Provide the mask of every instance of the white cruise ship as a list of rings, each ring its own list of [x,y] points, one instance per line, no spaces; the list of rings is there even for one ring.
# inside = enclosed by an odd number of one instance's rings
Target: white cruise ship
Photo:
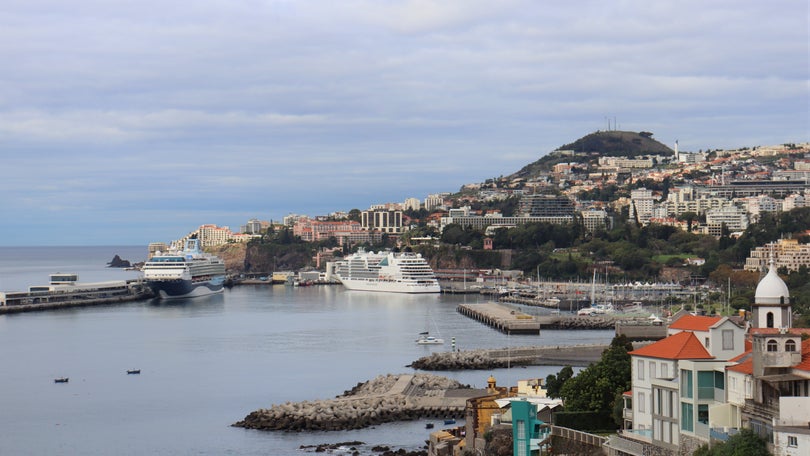
[[[158,297],[165,299],[192,297],[222,292],[225,279],[225,266],[223,261],[216,256],[201,252],[197,239],[187,239],[183,251],[158,252],[144,264],[142,270],[146,283]]]
[[[403,253],[385,252],[366,252],[362,250],[336,263],[335,274],[347,289],[352,290],[409,293],[436,293],[440,292],[439,284],[432,270],[426,261],[421,255],[408,252]]]

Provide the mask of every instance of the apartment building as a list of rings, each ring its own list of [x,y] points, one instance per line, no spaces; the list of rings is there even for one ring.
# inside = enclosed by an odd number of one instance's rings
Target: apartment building
[[[749,220],[747,211],[743,208],[734,204],[728,203],[717,209],[713,209],[706,212],[706,218],[707,234],[719,237],[722,233],[722,227],[725,226],[730,232],[743,231],[749,226]]]
[[[372,209],[361,212],[361,225],[363,230],[378,231],[385,233],[399,234],[403,232],[403,214],[401,210]]]
[[[316,242],[325,240],[331,237],[336,237],[335,233],[356,232],[361,232],[361,223],[354,221],[320,221],[307,219],[297,221],[293,227],[293,234],[308,242]]]
[[[538,194],[526,194],[521,197],[518,211],[522,216],[533,217],[548,217],[573,216],[574,212],[574,203],[570,198],[560,195]]]
[[[781,239],[776,242],[752,249],[749,256],[746,260],[744,270],[753,271],[764,271],[772,258],[777,269],[785,268],[788,272],[798,271],[801,266],[805,266],[810,267],[810,244],[799,244],[798,239]]]
[[[636,219],[640,222],[638,223],[646,224],[653,215],[653,210],[656,203],[651,190],[644,188],[640,188],[631,191],[629,216],[631,220]]]

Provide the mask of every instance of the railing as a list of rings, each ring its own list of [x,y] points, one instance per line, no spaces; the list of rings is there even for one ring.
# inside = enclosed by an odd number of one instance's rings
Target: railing
[[[620,451],[622,453],[632,455],[639,455],[639,456],[648,454],[644,449],[648,446],[643,443],[627,439],[624,436],[619,435],[615,436],[611,436],[603,446]]]
[[[779,416],[779,412],[778,401],[774,401],[770,404],[756,402],[750,399],[746,399],[745,402],[744,411],[753,415],[770,419],[772,417]]]
[[[601,447],[607,440],[607,438],[596,435],[568,428],[556,426],[552,426],[551,433],[552,435],[596,447]]]

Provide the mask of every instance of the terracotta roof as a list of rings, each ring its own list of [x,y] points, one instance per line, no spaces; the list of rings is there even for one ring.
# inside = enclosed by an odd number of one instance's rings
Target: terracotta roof
[[[723,317],[715,316],[714,317],[708,316],[704,316],[684,315],[678,319],[669,326],[669,329],[673,329],[685,331],[708,331],[710,327],[719,321]]]
[[[646,346],[630,352],[630,355],[650,357],[665,359],[713,359],[694,334],[688,331],[683,331]]]
[[[729,361],[740,363],[735,365],[726,367],[728,371],[738,372],[744,374],[753,375],[753,364],[752,349],[748,347],[752,344],[746,339],[746,345],[747,351]],[[792,366],[793,369],[810,372],[810,338],[802,341],[801,348],[802,360],[799,364]],[[773,334],[778,332],[778,329],[772,328],[760,328],[756,331],[761,334]],[[808,328],[791,328],[790,333],[806,333]]]
[[[802,361],[798,364],[792,367],[795,369],[803,371],[810,372],[810,338],[802,341],[801,347],[802,357]]]
[[[782,330],[779,328],[751,328],[749,332],[751,334],[779,334]],[[791,334],[802,335],[810,335],[810,328],[789,328],[787,332]]]

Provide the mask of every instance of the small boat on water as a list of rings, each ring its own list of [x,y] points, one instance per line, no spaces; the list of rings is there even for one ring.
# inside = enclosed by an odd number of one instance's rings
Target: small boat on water
[[[69,382],[69,378],[67,377],[60,377],[54,379],[54,383],[67,383]]]
[[[454,419],[445,419],[444,422],[445,425],[455,424],[456,422],[456,420]]]
[[[428,332],[421,333],[419,338],[415,340],[416,343],[422,345],[439,345],[444,344],[444,339],[433,337],[435,336],[429,336]]]
[[[128,371],[127,369],[127,374],[140,374],[140,369],[129,369]]]
[[[434,428],[434,424],[432,423],[426,423],[425,428],[428,429],[432,429]]]

